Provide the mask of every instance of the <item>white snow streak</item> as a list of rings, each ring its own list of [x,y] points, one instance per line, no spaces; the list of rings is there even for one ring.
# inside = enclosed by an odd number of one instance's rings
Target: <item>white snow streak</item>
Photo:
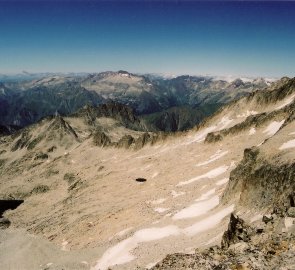
[[[103,254],[102,258],[98,261],[93,270],[105,270],[112,266],[129,262],[135,259],[135,256],[129,253],[134,249],[141,243],[146,242],[157,240],[173,235],[176,235],[180,233],[179,227],[172,225],[164,227],[160,228],[150,228],[137,231],[133,236],[126,239],[120,242],[114,246],[110,248]]]
[[[292,140],[291,140],[287,142],[282,144],[282,146],[278,149],[282,150],[290,148],[294,148],[295,146],[295,139],[294,139]]]
[[[190,226],[182,229],[175,225],[171,225],[160,228],[152,227],[154,228],[143,229],[138,231],[132,236],[120,242],[106,251],[101,258],[97,263],[92,270],[105,270],[112,266],[127,263],[137,258],[130,252],[135,249],[140,243],[148,242],[158,240],[171,236],[176,236],[180,234],[184,234],[188,236],[192,236],[205,231],[209,229],[213,228],[220,223],[222,219],[232,212],[234,208],[234,204],[228,207],[221,210],[213,215],[193,224]]]
[[[269,136],[273,136],[280,128],[283,124],[285,120],[283,120],[280,122],[274,121],[268,125],[268,127],[262,132],[265,133]]]
[[[164,208],[158,207],[160,208],[156,208],[153,210],[159,213],[162,213],[167,211],[170,209],[168,208]]]
[[[177,186],[181,186],[193,183],[193,182],[206,178],[214,178],[222,174],[227,171],[228,167],[228,166],[223,165],[208,172],[204,174],[193,178],[186,181],[179,182],[177,185]]]
[[[196,217],[200,216],[206,213],[217,206],[219,203],[219,197],[217,196],[215,196],[210,199],[201,201],[197,203],[190,205],[190,206],[183,209],[174,215],[172,219],[176,220],[180,219],[184,219]]]
[[[228,182],[229,180],[229,178],[224,178],[220,180],[215,183],[217,186],[220,186]]]
[[[275,108],[275,110],[281,109],[293,102],[295,97],[295,94],[292,95],[285,100],[281,105]]]
[[[218,150],[214,155],[210,156],[209,160],[199,163],[196,165],[197,167],[201,166],[206,165],[219,159],[224,156],[229,152],[227,151],[223,151],[223,152],[220,150]]]
[[[181,196],[185,194],[185,192],[177,192],[174,190],[172,190],[171,193],[172,197],[175,198]]]
[[[184,229],[184,233],[189,236],[192,236],[205,231],[209,229],[214,228],[217,224],[221,222],[221,220],[229,214],[234,210],[234,205],[232,205],[222,210],[221,210],[215,214],[204,219]]]

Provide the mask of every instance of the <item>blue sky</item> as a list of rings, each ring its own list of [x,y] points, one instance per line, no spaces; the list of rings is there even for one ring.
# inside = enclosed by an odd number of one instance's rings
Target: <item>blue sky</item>
[[[31,72],[93,72],[122,69],[137,73],[153,72],[180,74],[242,75],[255,76],[295,76],[295,2],[229,2],[163,1],[32,1],[0,1],[0,73],[12,73],[24,70]]]

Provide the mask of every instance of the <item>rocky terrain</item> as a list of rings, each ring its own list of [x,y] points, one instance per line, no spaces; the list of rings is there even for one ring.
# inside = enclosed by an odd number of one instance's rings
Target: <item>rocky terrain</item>
[[[181,76],[169,79],[158,76],[132,74],[124,71],[106,72],[91,74],[22,74],[22,76],[6,77],[0,76],[0,125],[24,127],[37,121],[47,116],[54,115],[57,111],[61,116],[72,114],[86,105],[94,106],[112,101],[118,102],[132,108],[137,115],[142,115],[151,131],[173,131],[189,129],[214,112],[221,106],[233,100],[259,89],[263,89],[271,84],[274,80],[262,79],[239,79],[227,81],[211,77],[197,76]]]
[[[48,117],[13,134],[0,137],[0,199],[25,201],[15,209],[5,211],[1,220],[0,247],[0,268],[9,269],[189,269],[294,269],[294,170],[295,124],[294,120],[295,96],[295,79],[284,78],[269,87],[228,103],[193,129],[183,132],[168,134],[147,131],[145,124],[129,107],[116,103],[96,107],[88,106],[70,115]]]
[[[285,223],[294,220],[294,216],[289,218],[287,212],[285,219],[274,214],[270,216],[265,216],[254,225],[251,226],[234,214],[231,215],[227,231],[222,236],[221,244],[201,251],[197,250],[192,254],[177,254],[169,255],[160,263],[150,269],[209,269],[220,270],[239,269],[243,270],[252,269],[263,269],[267,270],[272,269],[295,269],[295,263],[294,255],[295,249],[295,225],[290,224],[287,229],[282,230]]]

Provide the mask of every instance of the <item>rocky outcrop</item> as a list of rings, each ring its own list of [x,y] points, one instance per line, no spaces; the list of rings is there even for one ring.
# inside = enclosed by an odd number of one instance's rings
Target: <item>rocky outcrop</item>
[[[232,213],[230,217],[229,226],[228,224],[228,229],[223,235],[221,243],[221,247],[226,249],[227,248],[231,245],[241,241],[248,242],[250,241],[250,238],[253,233],[253,232],[250,226],[246,225],[245,221],[236,215]]]
[[[252,93],[247,97],[247,101],[251,101],[255,100],[258,104],[263,105],[277,102],[278,101],[283,99],[287,96],[291,94],[295,91],[295,78],[290,79],[288,78],[282,78],[282,79],[274,84],[272,88],[263,90],[264,91],[257,91]]]
[[[230,173],[230,179],[222,198],[223,202],[226,202],[232,199],[236,198],[239,204],[245,207],[266,208],[272,207],[273,205],[284,210],[291,206],[291,199],[295,189],[295,163],[278,163],[275,158],[268,158],[255,147],[244,150],[244,158],[236,168]]]
[[[139,149],[146,145],[149,141],[150,143],[152,138],[151,135],[148,133],[144,133],[135,140],[135,149]]]
[[[135,139],[130,135],[125,135],[118,141],[117,146],[117,147],[122,148],[126,148],[126,149],[130,148],[130,147],[135,141]]]
[[[162,270],[166,269],[181,270],[191,269],[200,270],[251,270],[249,269],[262,270],[294,269],[295,263],[294,253],[295,247],[295,235],[293,231],[288,231],[276,233],[276,224],[280,223],[281,219],[276,220],[262,231],[253,226],[249,226],[246,222],[232,213],[228,229],[225,233],[222,240],[221,247],[215,246],[201,251],[196,250],[194,254],[171,254],[151,268],[153,270]]]
[[[138,130],[144,130],[144,127],[137,116],[135,115],[133,110],[131,107],[121,104],[117,102],[109,102],[96,106],[90,106],[88,105],[81,109],[77,112],[71,115],[73,117],[83,117],[88,125],[95,125],[95,119],[103,117],[113,118],[119,122],[124,126],[131,129]]]
[[[101,147],[109,146],[111,144],[111,140],[110,139],[104,132],[98,130],[94,133],[93,138],[93,143],[97,146],[103,146]]]
[[[64,120],[61,116],[58,115],[53,117],[53,120],[48,128],[47,133],[47,139],[49,140],[58,136],[61,141],[65,135],[66,137],[67,135],[71,136],[74,140],[78,141],[78,137],[75,131],[68,122]]]
[[[20,149],[27,148],[28,150],[32,150],[39,144],[43,141],[47,142],[52,141],[56,142],[59,144],[67,144],[73,142],[79,142],[79,139],[75,131],[68,122],[67,122],[60,116],[52,116],[46,118],[35,124],[18,131],[11,135],[12,139],[16,140],[12,146],[10,151],[15,151]],[[45,130],[44,130],[36,135],[35,129],[36,130],[44,125],[48,125]]]
[[[277,111],[275,111],[268,113],[263,113],[247,117],[246,120],[232,127],[215,132],[208,133],[206,137],[205,142],[210,143],[212,143],[220,141],[225,137],[229,135],[234,135],[249,129],[252,127],[257,127],[261,126],[267,122],[273,120],[289,119],[293,114],[295,110],[295,103],[287,107]]]

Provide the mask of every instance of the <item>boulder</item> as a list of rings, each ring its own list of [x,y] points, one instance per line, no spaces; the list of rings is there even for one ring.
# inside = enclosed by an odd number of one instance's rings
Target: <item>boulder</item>
[[[291,217],[295,218],[295,207],[290,207],[287,212],[288,216]]]
[[[0,229],[5,229],[9,227],[11,223],[8,219],[3,217],[4,218],[0,218]]]

